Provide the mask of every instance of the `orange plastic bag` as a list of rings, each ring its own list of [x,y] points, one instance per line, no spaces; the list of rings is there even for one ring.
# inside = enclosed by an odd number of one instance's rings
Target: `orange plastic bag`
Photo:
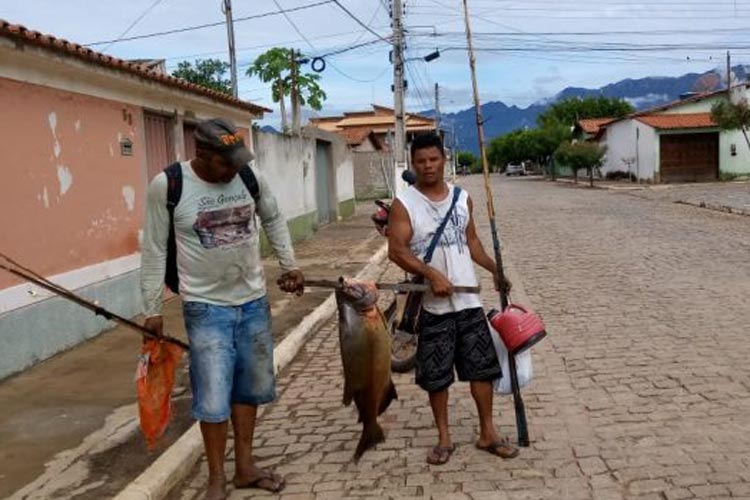
[[[180,361],[182,354],[182,348],[172,343],[148,339],[143,344],[135,376],[141,429],[149,449],[153,449],[159,438],[163,435],[172,416],[171,394],[174,382],[176,368]]]

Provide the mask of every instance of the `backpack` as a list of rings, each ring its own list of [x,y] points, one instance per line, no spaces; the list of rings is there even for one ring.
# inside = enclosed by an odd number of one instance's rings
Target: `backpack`
[[[181,164],[177,161],[163,170],[167,178],[167,209],[169,213],[169,220],[170,224],[167,248],[167,260],[164,281],[168,288],[175,294],[179,293],[179,281],[176,257],[176,239],[174,225],[174,211],[181,198],[183,177]],[[248,165],[244,165],[238,173],[245,186],[248,189],[257,207],[260,199],[260,191],[256,176]]]

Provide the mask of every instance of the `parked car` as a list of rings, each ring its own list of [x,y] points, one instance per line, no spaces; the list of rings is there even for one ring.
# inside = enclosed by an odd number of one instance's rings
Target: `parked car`
[[[511,164],[513,163],[507,165],[505,170],[506,176],[518,175],[522,176],[526,175],[525,167],[523,163],[519,164]]]

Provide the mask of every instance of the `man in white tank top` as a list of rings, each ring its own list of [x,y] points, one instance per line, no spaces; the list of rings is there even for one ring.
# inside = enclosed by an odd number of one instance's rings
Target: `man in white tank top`
[[[423,276],[432,289],[425,294],[417,329],[419,337],[417,354],[416,383],[427,391],[439,434],[439,443],[427,454],[427,463],[437,465],[446,463],[455,449],[448,429],[448,388],[454,381],[454,365],[460,381],[469,381],[479,415],[480,432],[476,447],[504,458],[514,458],[519,452],[507,439],[501,439],[495,430],[492,412],[492,381],[502,374],[479,296],[474,294],[453,293],[453,285],[476,286],[478,282],[474,269],[474,262],[497,277],[495,262],[485,251],[477,234],[472,215],[472,200],[465,191],[461,191],[428,266],[423,259],[435,232],[450,210],[457,187],[444,181],[444,152],[441,138],[433,133],[415,137],[411,146],[412,167],[418,180],[394,201],[388,222],[389,258],[407,272]],[[506,282],[501,285],[507,289],[511,285]]]

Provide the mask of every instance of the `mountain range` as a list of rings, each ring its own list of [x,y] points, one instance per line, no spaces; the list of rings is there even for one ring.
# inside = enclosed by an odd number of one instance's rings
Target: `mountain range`
[[[725,87],[725,77],[714,71],[703,73],[691,73],[676,77],[649,77],[637,79],[627,79],[598,88],[567,87],[553,98],[538,102],[524,108],[513,105],[509,106],[501,101],[490,101],[481,106],[485,129],[485,135],[488,140],[520,128],[536,126],[536,117],[555,102],[568,98],[594,96],[601,96],[624,99],[629,102],[639,111],[677,100],[685,94],[698,91],[716,90]],[[456,149],[478,152],[478,143],[474,107],[452,113],[441,114],[442,126],[448,135],[447,140],[448,146],[453,146],[451,134],[455,134],[455,145]],[[732,67],[733,81],[745,81],[750,73],[750,66],[741,65]],[[420,114],[434,116],[434,110],[428,110]]]

